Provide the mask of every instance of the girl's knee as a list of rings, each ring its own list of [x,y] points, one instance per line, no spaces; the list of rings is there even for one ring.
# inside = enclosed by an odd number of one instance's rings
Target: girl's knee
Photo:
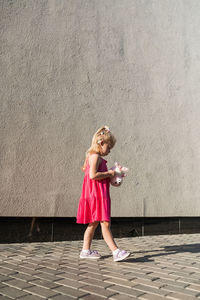
[[[89,227],[97,228],[96,227],[98,226],[99,222],[100,221],[95,221],[91,223],[89,223]]]
[[[101,221],[100,224],[101,222],[101,226],[108,228],[110,228],[110,222],[108,221]]]

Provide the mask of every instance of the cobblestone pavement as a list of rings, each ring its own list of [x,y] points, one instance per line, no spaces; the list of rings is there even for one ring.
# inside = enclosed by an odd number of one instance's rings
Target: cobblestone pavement
[[[79,259],[79,252],[82,246],[82,241],[71,241],[46,243],[0,244],[0,299],[19,299],[23,300],[42,299],[49,299],[56,300],[71,299],[96,300],[104,298],[114,300],[125,299],[147,299],[151,300],[164,299],[200,299],[200,234],[185,234],[181,235],[173,235],[151,236],[116,239],[119,247],[131,251],[131,255],[126,261],[120,262],[113,262],[111,254],[103,240],[93,240],[93,248],[99,251],[103,257],[99,260],[89,260]]]

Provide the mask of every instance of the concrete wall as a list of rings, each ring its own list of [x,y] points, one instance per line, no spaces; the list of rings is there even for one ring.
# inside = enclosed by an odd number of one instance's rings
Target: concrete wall
[[[117,144],[107,159],[110,167],[117,160],[130,169],[128,176],[121,187],[111,189],[112,203],[112,216],[198,216],[200,212],[200,116],[200,49],[200,0],[194,0],[69,0],[0,0],[0,84],[1,88],[0,111],[0,216],[75,216],[82,185],[83,175],[80,168],[84,160],[84,153],[90,145],[93,133],[104,124],[110,126],[117,139]]]

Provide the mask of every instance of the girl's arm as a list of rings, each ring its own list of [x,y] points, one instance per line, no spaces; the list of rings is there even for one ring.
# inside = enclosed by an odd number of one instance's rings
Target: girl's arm
[[[115,171],[111,170],[104,172],[97,172],[99,166],[100,160],[100,158],[98,154],[93,154],[89,156],[90,173],[89,172],[90,179],[99,180],[101,180],[106,178],[110,178],[114,176],[115,175]]]

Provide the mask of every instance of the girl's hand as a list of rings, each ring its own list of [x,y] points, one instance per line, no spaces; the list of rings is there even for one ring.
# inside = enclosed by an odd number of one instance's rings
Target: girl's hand
[[[124,173],[121,174],[122,177],[126,177],[128,175]]]
[[[108,171],[108,175],[109,174],[111,178],[115,176],[115,171],[111,169]]]

